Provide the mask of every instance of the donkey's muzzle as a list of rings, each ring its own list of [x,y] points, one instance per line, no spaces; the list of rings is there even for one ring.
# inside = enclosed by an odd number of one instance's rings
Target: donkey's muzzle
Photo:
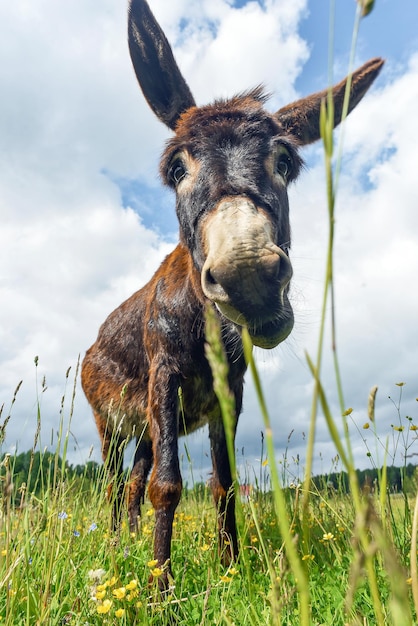
[[[202,233],[206,255],[206,260],[202,269],[201,282],[204,294],[217,305],[220,311],[229,319],[240,326],[247,326],[255,344],[264,347],[274,347],[289,334],[293,326],[293,314],[287,297],[287,293],[292,273],[291,263],[285,251],[274,243],[271,224],[267,213],[259,209],[248,199],[243,196],[222,201],[214,212],[210,214],[204,224]]]

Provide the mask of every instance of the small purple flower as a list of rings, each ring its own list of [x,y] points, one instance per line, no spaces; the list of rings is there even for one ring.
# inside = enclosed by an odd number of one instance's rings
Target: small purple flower
[[[88,533],[89,533],[96,530],[97,529],[97,525],[96,523],[92,523],[88,529]]]
[[[68,518],[68,514],[64,511],[60,511],[62,512],[58,513],[58,519],[59,519],[63,520]]]
[[[79,537],[80,536],[80,532],[78,530],[74,530],[73,533],[73,534],[75,537]]]

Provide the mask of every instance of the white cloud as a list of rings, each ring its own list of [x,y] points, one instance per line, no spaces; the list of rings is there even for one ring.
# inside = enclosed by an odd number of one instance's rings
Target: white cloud
[[[41,394],[45,444],[52,426],[56,429],[67,367],[94,341],[99,325],[110,311],[147,280],[171,246],[147,229],[131,209],[123,209],[119,189],[103,171],[127,178],[136,177],[157,190],[158,155],[168,134],[147,108],[134,77],[127,50],[125,5],[107,0],[99,4],[77,0],[66,6],[45,0],[35,3],[20,0],[0,6],[0,79],[5,96],[0,99],[0,351],[0,404],[9,405],[17,381],[24,380],[7,429],[8,446],[19,440],[21,450],[32,444],[36,418],[34,356],[40,355],[38,379],[45,373],[49,390]],[[412,57],[408,68],[392,75],[386,87],[384,74],[374,93],[367,97],[351,117],[346,134],[347,154],[338,197],[336,271],[339,340],[347,400],[363,418],[369,385],[382,385],[379,406],[386,426],[392,418],[392,406],[383,399],[393,391],[393,383],[416,372],[417,352],[416,337],[417,214],[415,205],[416,119],[411,116],[417,99],[417,57]],[[262,83],[276,93],[269,106],[276,108],[295,97],[295,81],[307,56],[307,44],[298,36],[298,23],[306,9],[306,0],[267,0],[263,7],[252,1],[239,10],[226,0],[206,1],[179,0],[174,3],[156,0],[151,4],[171,40],[176,42],[176,56],[199,103]],[[292,293],[298,322],[290,340],[274,352],[260,354],[265,392],[271,409],[278,449],[302,454],[309,421],[311,382],[303,351],[315,352],[322,287],[326,233],[325,189],[320,149],[311,150],[313,165],[291,191],[295,275]],[[252,385],[248,382],[244,413],[240,423],[238,445],[247,447],[251,458],[259,455],[258,432],[262,427]],[[81,451],[74,456],[78,462],[97,439],[89,408],[78,389],[72,427]],[[318,427],[318,450],[329,457],[334,455],[322,420]],[[191,443],[196,455],[207,461],[200,433]],[[412,397],[417,379],[408,378],[407,411],[413,415]],[[324,367],[328,387],[331,367],[327,360]]]
[[[116,170],[122,176],[140,175],[156,186],[158,155],[165,131],[154,119],[141,123],[146,108],[131,70],[125,37],[126,13],[112,3],[102,3],[99,11],[91,4],[76,2],[66,9],[46,0],[35,5],[23,1],[0,7],[0,21],[2,25],[0,76],[4,96],[0,102],[0,119],[2,143],[0,154],[0,190],[1,224],[0,234],[1,346],[1,400],[7,408],[18,380],[24,379],[7,432],[9,444],[20,439],[20,450],[32,445],[35,426],[35,373],[33,358],[39,354],[39,378],[46,374],[48,389],[42,396],[45,431],[57,426],[57,416],[64,387],[65,372],[94,340],[99,325],[110,311],[148,279],[170,247],[142,225],[138,216],[131,209],[122,209],[119,189],[101,172]],[[88,420],[87,438],[95,441],[94,424]],[[78,416],[74,432],[87,422]]]
[[[270,0],[262,6],[257,2],[250,2],[240,9],[233,7],[231,2],[220,0],[215,2],[184,0],[180,6],[174,5],[169,10],[164,0],[158,0],[152,4],[154,13],[166,29],[171,41],[177,42],[176,55],[179,64],[198,102],[204,104],[218,97],[227,97],[262,83],[275,94],[272,104],[284,104],[295,98],[294,82],[308,56],[307,44],[297,33],[298,24],[306,9],[306,0]]]

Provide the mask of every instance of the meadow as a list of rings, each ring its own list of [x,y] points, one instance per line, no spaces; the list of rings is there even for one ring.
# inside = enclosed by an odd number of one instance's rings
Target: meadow
[[[248,493],[236,499],[241,552],[239,561],[225,569],[218,559],[216,519],[210,491],[202,482],[186,489],[175,519],[173,543],[173,567],[176,579],[168,594],[162,597],[158,590],[158,579],[162,571],[152,559],[153,510],[145,504],[139,535],[130,534],[125,520],[118,535],[110,530],[110,505],[106,497],[107,480],[106,467],[86,465],[83,472],[74,472],[65,460],[72,414],[63,397],[59,434],[55,453],[40,451],[35,432],[34,448],[24,456],[26,470],[17,472],[19,456],[1,455],[0,580],[0,624],[11,625],[182,624],[189,625],[218,624],[361,625],[387,624],[404,625],[416,623],[412,588],[416,583],[416,514],[413,510],[417,484],[415,472],[407,477],[400,467],[402,491],[393,494],[391,481],[385,482],[391,468],[377,468],[378,485],[360,485],[358,472],[340,472],[310,480],[308,485],[291,483],[283,463],[278,476],[267,451],[262,446],[257,478]],[[415,442],[416,421],[407,417],[406,422]],[[399,386],[399,403],[403,391]]]
[[[310,430],[306,442],[306,463],[303,482],[293,483],[282,464],[279,469],[275,454],[272,429],[248,334],[243,332],[245,355],[256,387],[265,430],[259,469],[254,467],[254,476],[262,476],[243,499],[238,486],[242,477],[235,475],[238,527],[241,551],[239,560],[228,568],[221,567],[217,553],[215,512],[205,484],[185,491],[175,519],[172,554],[175,582],[164,596],[158,592],[158,580],[163,572],[152,559],[153,511],[145,504],[138,535],[131,535],[124,520],[119,533],[110,532],[110,503],[106,501],[107,477],[105,465],[91,477],[87,464],[83,474],[70,473],[66,462],[69,433],[74,410],[74,396],[62,400],[55,454],[46,454],[38,442],[42,419],[40,403],[36,406],[34,441],[25,475],[17,475],[16,456],[3,453],[9,419],[13,419],[13,401],[0,415],[0,625],[83,625],[116,624],[253,625],[392,625],[401,626],[416,623],[418,611],[417,537],[418,513],[415,475],[402,474],[400,493],[392,493],[389,477],[391,451],[387,447],[383,466],[377,466],[373,488],[361,484],[354,464],[350,438],[350,409],[344,404],[337,349],[334,341],[335,382],[340,400],[340,414],[332,415],[321,378],[327,310],[336,308],[333,299],[333,275],[334,213],[341,149],[335,150],[332,137],[332,101],[322,111],[321,124],[327,180],[329,223],[328,255],[325,276],[321,326],[316,357],[306,356],[313,380]],[[339,474],[340,480],[312,480],[312,468],[315,449],[315,427],[320,408],[344,474]],[[208,356],[227,431],[233,406],[226,383],[225,360],[215,319],[207,317]],[[401,415],[402,383],[398,383],[397,420],[393,429],[396,436],[386,440],[409,450],[417,439],[418,419]],[[389,433],[378,434],[374,407],[375,389],[370,392],[366,430],[381,443]],[[373,2],[359,2],[358,21],[372,8]],[[230,462],[235,467],[234,446],[229,446]],[[330,322],[334,332],[335,313]],[[74,372],[74,389],[78,374]]]

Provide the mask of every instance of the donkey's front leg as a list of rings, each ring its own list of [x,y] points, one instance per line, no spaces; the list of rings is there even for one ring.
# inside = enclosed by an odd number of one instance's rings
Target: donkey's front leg
[[[149,384],[149,396],[148,417],[153,446],[154,465],[149,484],[149,496],[155,511],[154,557],[164,572],[159,581],[161,588],[167,588],[171,571],[171,543],[174,514],[181,496],[182,484],[178,456],[178,409],[177,405],[178,391],[178,379],[163,365],[159,364],[152,369]]]
[[[237,558],[238,554],[238,548],[235,511],[235,503],[234,490],[227,448],[225,432],[222,418],[220,415],[219,418],[209,422],[209,432],[213,470],[211,481],[211,488],[216,507],[217,507],[220,557],[224,565],[229,565],[231,561]],[[235,424],[233,436],[235,440]]]

